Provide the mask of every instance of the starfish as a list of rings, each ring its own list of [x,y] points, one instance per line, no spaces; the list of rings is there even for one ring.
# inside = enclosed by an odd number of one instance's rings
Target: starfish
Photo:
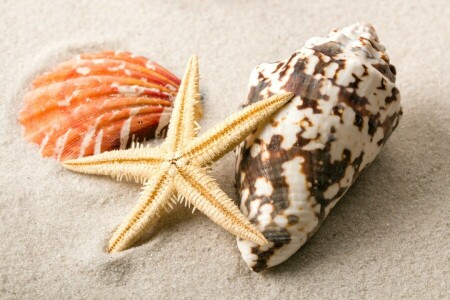
[[[248,220],[208,173],[208,166],[233,149],[254,130],[259,123],[264,121],[293,97],[292,92],[276,95],[247,107],[230,117],[201,136],[197,136],[198,129],[196,119],[199,114],[199,74],[197,57],[193,56],[189,61],[178,93],[175,100],[166,139],[160,146],[152,148],[141,144],[135,144],[130,149],[110,151],[93,156],[70,160],[63,162],[63,166],[73,171],[90,174],[109,175],[120,180],[124,178],[128,180],[132,179],[145,183],[137,204],[123,223],[117,228],[109,242],[106,250],[111,253],[121,251],[129,247],[138,240],[146,229],[154,225],[164,211],[173,207],[172,203],[186,201],[205,214],[213,221],[233,234],[261,245],[266,244],[267,240]]]

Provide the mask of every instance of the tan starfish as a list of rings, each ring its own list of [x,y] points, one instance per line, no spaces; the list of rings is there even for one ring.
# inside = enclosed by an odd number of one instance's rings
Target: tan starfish
[[[207,166],[229,152],[256,128],[257,124],[263,121],[292,98],[293,94],[287,93],[258,102],[229,117],[223,122],[199,137],[196,136],[196,115],[199,111],[199,78],[197,57],[193,56],[190,60],[175,101],[166,139],[161,146],[152,148],[141,145],[125,150],[108,151],[98,155],[63,162],[64,167],[77,172],[92,174],[109,175],[118,179],[134,179],[145,183],[137,204],[128,217],[116,230],[107,247],[107,252],[116,252],[128,248],[141,236],[145,229],[155,224],[162,212],[174,202],[184,200],[192,204],[216,223],[233,234],[261,245],[268,243],[264,237],[241,213],[236,205],[220,188],[214,179],[208,175]]]

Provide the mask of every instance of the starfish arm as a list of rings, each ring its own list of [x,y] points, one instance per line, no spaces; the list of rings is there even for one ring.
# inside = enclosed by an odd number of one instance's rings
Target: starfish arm
[[[149,166],[160,164],[164,160],[161,151],[157,148],[149,148],[145,146],[139,145],[135,147],[125,150],[118,150],[105,152],[97,155],[71,160],[64,161],[62,164],[67,169],[77,172],[89,174],[104,175],[108,175],[119,180],[125,179],[129,181],[134,179],[137,182],[143,182],[149,178]]]
[[[179,194],[184,197],[198,209],[219,225],[231,233],[240,237],[254,242],[260,245],[266,244],[267,240],[264,237],[249,221],[239,210],[232,200],[223,192],[213,178],[209,176],[203,168],[188,165],[180,167],[174,181],[175,186]]]
[[[251,105],[227,118],[224,122],[218,125],[193,141],[186,149],[183,154],[192,164],[202,166],[217,160],[230,151],[245,139],[256,127],[259,123],[265,121],[271,115],[291,99],[295,95],[292,93],[282,93]]]
[[[166,143],[171,151],[174,152],[180,151],[185,143],[196,136],[198,129],[197,119],[201,117],[202,113],[200,101],[199,84],[199,77],[198,58],[194,55],[190,59],[175,101],[173,111],[170,119]]]
[[[121,251],[131,246],[135,241],[139,239],[145,230],[155,224],[166,207],[168,206],[174,192],[173,184],[169,177],[167,170],[161,171],[145,184],[144,188],[140,196],[137,204],[122,224],[117,228],[109,242],[106,250],[111,253]]]

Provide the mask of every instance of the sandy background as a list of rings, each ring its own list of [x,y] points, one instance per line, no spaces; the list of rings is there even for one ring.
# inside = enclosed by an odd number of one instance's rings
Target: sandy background
[[[449,259],[450,163],[450,55],[450,9],[447,1],[373,1],[365,3],[351,0],[213,2],[200,1],[103,1],[69,1],[1,1],[0,9],[0,298],[235,298],[239,299],[302,298],[434,299],[450,297]],[[134,205],[140,186],[99,177],[79,175],[65,170],[54,161],[40,158],[36,148],[23,141],[16,117],[21,105],[23,88],[37,72],[80,51],[111,48],[137,51],[157,61],[180,76],[190,55],[196,52],[199,56],[206,116],[200,124],[206,129],[236,110],[246,97],[248,76],[256,64],[285,58],[312,36],[326,34],[331,28],[344,26],[358,21],[372,22],[398,71],[398,83],[404,107],[404,117],[382,153],[337,206],[311,241],[288,262],[263,274],[252,273],[242,261],[233,236],[218,227],[202,215],[180,208],[160,222],[155,235],[145,243],[117,255],[107,255],[102,250],[113,229]],[[214,166],[214,175],[227,193],[237,198],[234,188],[234,156],[229,154]]]

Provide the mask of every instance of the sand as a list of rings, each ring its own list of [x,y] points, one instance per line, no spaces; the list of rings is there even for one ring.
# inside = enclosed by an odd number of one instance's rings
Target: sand
[[[433,299],[450,297],[449,259],[450,163],[450,68],[448,50],[450,46],[450,10],[447,1],[382,1],[360,2],[349,0],[208,2],[204,1],[68,1],[61,2],[25,0],[0,2],[0,84],[0,298],[10,299],[113,298],[186,299],[227,298],[234,299],[309,298],[386,299],[390,298]],[[82,51],[112,49],[134,50],[157,61],[180,76],[190,55],[196,53],[200,56],[201,88],[205,101],[205,116],[200,125],[207,129],[236,110],[246,97],[248,76],[256,64],[285,58],[312,36],[325,34],[332,28],[345,26],[358,21],[372,22],[398,71],[398,84],[402,96],[404,116],[398,128],[372,166],[366,170],[305,247],[283,265],[260,274],[251,272],[241,259],[234,237],[199,214],[180,207],[160,222],[154,233],[136,247],[114,256],[104,253],[103,248],[112,231],[134,205],[140,186],[99,177],[76,174],[65,170],[55,161],[41,158],[36,148],[26,143],[21,136],[22,131],[16,120],[24,89],[32,77],[49,66]],[[237,200],[234,184],[234,154],[229,154],[214,166],[213,173],[225,191]]]

